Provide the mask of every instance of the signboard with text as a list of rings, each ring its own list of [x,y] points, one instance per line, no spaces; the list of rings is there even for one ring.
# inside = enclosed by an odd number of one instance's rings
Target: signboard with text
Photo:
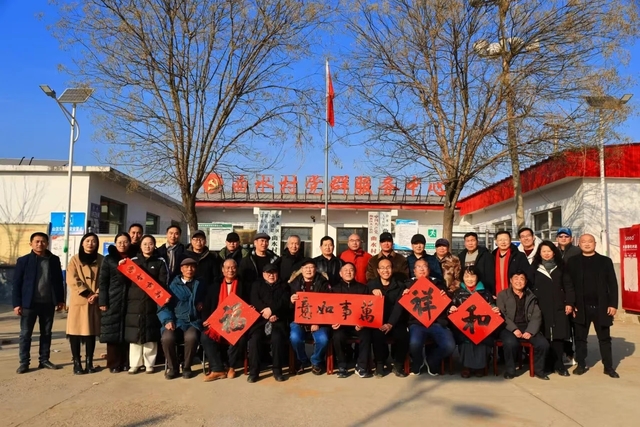
[[[621,264],[620,268],[621,276],[621,292],[622,308],[625,310],[638,313],[640,309],[639,270],[638,258],[640,245],[640,225],[634,225],[634,226],[620,229],[620,254]]]
[[[411,242],[411,238],[416,234],[418,234],[419,225],[417,220],[396,219],[395,224],[395,236],[393,249],[398,250],[406,250],[408,251],[412,249]]]
[[[269,249],[280,256],[281,217],[281,210],[262,210],[261,208],[258,218],[258,233],[266,233],[270,236]]]
[[[356,326],[378,328],[382,327],[384,303],[384,298],[372,295],[340,294],[305,292],[298,292],[299,299],[296,301],[295,308],[294,322],[300,324],[334,325],[338,324],[342,326]]]
[[[69,227],[69,235],[83,236],[86,232],[86,214],[83,212],[71,212]],[[51,229],[50,236],[65,235],[65,223],[66,213],[62,212],[51,212],[50,217]]]

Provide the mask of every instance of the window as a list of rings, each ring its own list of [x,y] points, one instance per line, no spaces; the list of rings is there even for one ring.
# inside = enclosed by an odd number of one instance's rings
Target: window
[[[494,233],[498,232],[499,231],[507,231],[511,234],[513,239],[513,223],[511,219],[503,221],[499,222],[493,224],[494,228]]]
[[[126,205],[107,198],[101,197],[100,201],[101,209],[99,229],[99,233],[104,234],[116,234],[122,231],[125,221]]]
[[[535,213],[533,214],[535,235],[546,240],[554,240],[558,229],[562,226],[562,221],[561,208],[556,208],[551,210]]]
[[[361,242],[361,247],[366,253],[368,246],[368,228],[337,228],[337,242],[336,255],[338,255],[347,249],[348,249],[348,239],[351,234],[356,234],[360,236]]]
[[[147,212],[146,216],[145,227],[145,233],[148,234],[159,234],[158,230],[159,222],[159,216]]]
[[[312,228],[302,227],[281,227],[281,244],[280,253],[282,254],[286,246],[288,238],[292,235],[296,235],[300,237],[301,243],[301,250],[305,257],[311,257],[313,248],[312,233]]]

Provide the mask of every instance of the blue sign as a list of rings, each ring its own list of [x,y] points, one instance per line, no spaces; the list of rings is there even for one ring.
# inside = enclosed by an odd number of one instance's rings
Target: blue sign
[[[116,244],[113,242],[103,242],[103,248],[102,253],[104,256],[108,255],[108,250],[109,246]]]
[[[83,236],[86,232],[86,213],[82,212],[72,212],[70,216],[69,235],[74,236]],[[65,212],[52,212],[50,216],[51,228],[50,236],[63,236],[65,232]]]

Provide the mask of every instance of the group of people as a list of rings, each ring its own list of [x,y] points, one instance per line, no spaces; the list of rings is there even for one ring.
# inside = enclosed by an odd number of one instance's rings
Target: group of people
[[[144,235],[142,226],[134,223],[127,232],[120,232],[104,257],[98,253],[99,237],[91,232],[82,237],[79,253],[71,258],[65,279],[69,296],[67,330],[73,361],[73,372],[78,375],[97,371],[93,364],[96,336],[107,346],[107,368],[112,372],[153,373],[160,346],[166,360],[165,378],[192,378],[191,366],[200,346],[210,367],[204,381],[235,377],[248,350],[249,382],[257,381],[263,364],[271,364],[275,381],[284,381],[283,368],[290,344],[297,358],[295,370],[319,375],[324,371],[327,348],[332,344],[339,378],[347,377],[349,360],[355,361],[355,372],[359,377],[384,376],[388,371],[405,378],[404,362],[410,357],[410,375],[439,375],[441,362],[458,348],[463,377],[483,376],[496,338],[502,342],[506,379],[513,379],[521,341],[531,342],[535,359],[535,376],[548,381],[548,373],[569,376],[562,357],[573,357],[573,341],[577,366],[572,373],[580,375],[586,372],[587,338],[591,322],[595,325],[605,374],[617,379],[612,360],[610,329],[617,306],[617,283],[611,260],[595,252],[595,239],[587,233],[579,238],[580,247],[573,247],[571,229],[558,229],[557,244],[538,239],[530,228],[519,230],[520,246],[513,245],[509,231],[499,231],[495,237],[497,249],[491,252],[479,245],[476,233],[465,234],[465,249],[457,256],[450,253],[448,240],[438,238],[434,255],[425,253],[426,238],[419,233],[412,237],[412,253],[407,257],[393,250],[393,236],[386,232],[379,235],[380,253],[373,256],[362,249],[361,238],[355,233],[348,238],[348,249],[336,257],[334,240],[328,236],[321,238],[321,255],[313,259],[304,257],[299,236],[290,236],[281,257],[269,250],[269,234],[256,233],[252,250],[241,247],[238,233],[228,233],[225,247],[216,252],[208,250],[205,233],[197,229],[190,237],[190,244],[185,247],[180,241],[182,230],[174,224],[167,229],[167,242],[158,249],[154,236]],[[40,323],[40,345],[39,368],[58,369],[49,359],[54,310],[64,308],[64,290],[60,259],[48,251],[48,235],[35,232],[31,237],[32,252],[18,259],[13,282],[13,307],[21,319],[19,374],[29,371],[31,335],[37,318]],[[380,328],[339,325],[306,325],[294,323],[294,308],[300,292],[363,294],[384,297],[383,323]],[[472,343],[447,317],[476,292],[504,319],[504,324],[479,344]],[[215,331],[206,321],[232,292],[258,311],[260,317],[233,345]],[[419,278],[428,278],[451,302],[428,328],[398,302]],[[171,294],[170,302],[161,307],[117,268],[129,258]],[[313,353],[308,356],[305,343],[311,337],[314,343]],[[80,355],[83,342],[86,350],[84,367]],[[178,345],[184,345],[184,355],[178,355]],[[372,373],[369,367],[370,358],[376,362]]]

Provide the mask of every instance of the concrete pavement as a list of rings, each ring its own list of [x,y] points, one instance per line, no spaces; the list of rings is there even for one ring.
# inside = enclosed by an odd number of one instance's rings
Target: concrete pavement
[[[150,375],[111,374],[105,371],[90,375],[76,376],[72,375],[69,346],[65,338],[65,319],[58,315],[55,322],[52,361],[63,366],[59,371],[35,370],[23,375],[14,374],[18,364],[17,343],[20,322],[5,306],[0,318],[0,339],[4,342],[0,351],[0,425],[7,426],[293,426],[382,426],[463,425],[467,424],[501,426],[635,426],[640,425],[640,353],[636,352],[636,342],[640,342],[640,327],[634,322],[616,322],[613,328],[614,359],[621,378],[616,381],[602,374],[595,336],[590,336],[589,372],[581,377],[561,378],[554,374],[548,382],[529,377],[527,372],[511,381],[498,377],[462,379],[458,373],[435,378],[424,375],[402,379],[394,377],[363,379],[354,376],[341,380],[333,376],[314,376],[310,373],[294,377],[283,383],[276,383],[267,373],[257,384],[248,384],[244,375],[211,383],[202,383],[202,373],[190,380],[165,380],[161,372]],[[37,335],[31,352],[37,361]],[[98,345],[97,354],[104,351],[104,345]]]

